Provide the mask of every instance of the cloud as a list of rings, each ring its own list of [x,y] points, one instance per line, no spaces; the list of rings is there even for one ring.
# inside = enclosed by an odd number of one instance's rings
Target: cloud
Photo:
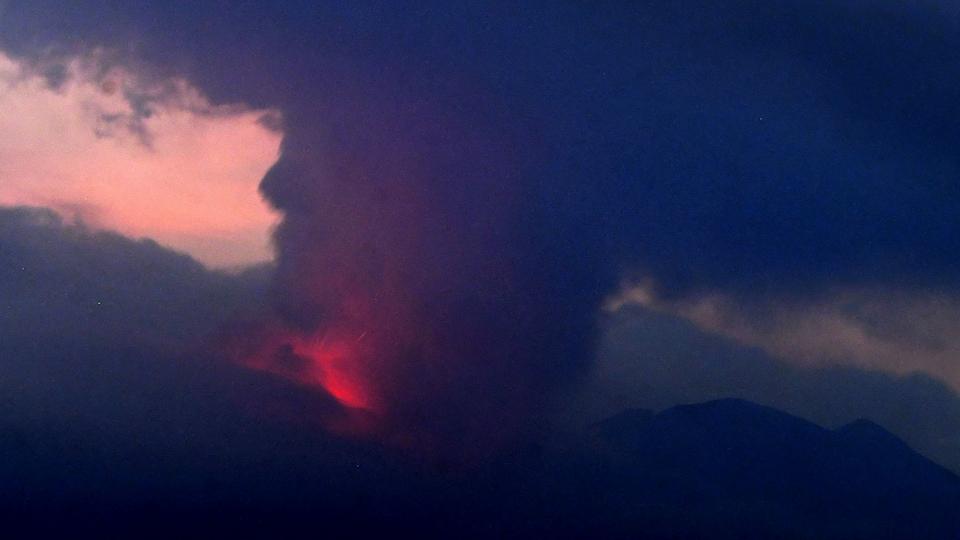
[[[960,349],[957,344],[960,309],[956,293],[951,290],[898,289],[880,288],[838,289],[816,296],[754,298],[747,300],[722,293],[671,300],[657,297],[649,285],[638,285],[624,290],[610,299],[607,308],[613,312],[634,304],[688,319],[705,331],[726,337],[747,346],[760,348],[781,359],[803,366],[816,367],[843,365],[898,374],[925,373],[941,379],[956,390],[960,388]]]
[[[168,352],[183,352],[231,318],[246,316],[261,309],[266,279],[263,270],[252,270],[233,276],[209,271],[188,256],[170,251],[151,240],[135,241],[117,234],[71,224],[49,209],[25,207],[0,207],[0,240],[2,264],[0,284],[4,293],[0,338],[6,348],[60,343],[68,350],[73,342],[119,344],[158,348]]]
[[[94,52],[87,56],[48,60],[42,65],[31,65],[0,54],[0,205],[44,205],[88,226],[113,230],[135,237],[150,237],[167,246],[190,253],[206,264],[221,267],[263,262],[272,258],[268,235],[277,218],[257,194],[258,182],[277,156],[281,134],[265,126],[262,118],[277,114],[271,111],[212,105],[198,90],[181,80],[154,81],[110,64],[106,54]]]

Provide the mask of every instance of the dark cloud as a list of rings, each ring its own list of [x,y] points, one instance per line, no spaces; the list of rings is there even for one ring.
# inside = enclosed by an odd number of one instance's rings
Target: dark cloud
[[[75,341],[116,343],[125,341],[133,345],[153,345],[175,351],[191,346],[232,316],[247,316],[258,309],[265,293],[268,272],[261,268],[253,268],[240,275],[228,275],[209,271],[188,256],[170,251],[149,240],[134,241],[114,233],[96,231],[66,222],[51,210],[25,207],[0,207],[0,241],[2,262],[0,274],[4,305],[0,334],[4,345]]]

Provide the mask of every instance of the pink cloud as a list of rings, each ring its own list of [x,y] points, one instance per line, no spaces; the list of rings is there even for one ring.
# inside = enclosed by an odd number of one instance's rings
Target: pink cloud
[[[187,252],[209,266],[228,267],[272,259],[268,233],[278,217],[260,197],[256,186],[277,157],[282,136],[260,119],[275,112],[213,105],[184,80],[148,82],[123,69],[101,70],[95,59],[73,59],[66,64],[68,80],[54,89],[42,75],[0,54],[0,205],[46,205],[70,218],[135,237],[150,237],[169,247]]]

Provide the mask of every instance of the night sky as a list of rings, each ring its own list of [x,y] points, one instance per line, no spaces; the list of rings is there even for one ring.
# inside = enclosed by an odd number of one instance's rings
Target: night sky
[[[715,537],[698,529],[672,530],[676,514],[752,525],[743,535],[870,537],[871,516],[829,522],[802,512],[759,521],[768,487],[750,507],[744,486],[721,475],[719,492],[673,500],[671,488],[595,487],[616,460],[594,468],[591,451],[608,452],[616,413],[737,397],[704,414],[722,423],[744,414],[767,427],[780,421],[747,401],[811,420],[840,442],[782,419],[801,455],[842,471],[852,462],[897,471],[910,448],[946,469],[932,506],[894,486],[935,469],[919,467],[866,491],[902,493],[902,515],[863,503],[893,536],[920,514],[959,503],[960,441],[960,7],[950,0],[775,0],[535,2],[92,1],[0,0],[0,456],[0,508],[4,515],[63,516],[58,528],[88,515],[93,532],[121,508],[137,528],[164,514],[167,523],[211,525],[241,511],[265,531],[318,511],[334,536],[400,529],[445,536],[457,519],[486,526],[467,535],[499,537],[546,530],[530,524],[595,488],[607,495],[566,533],[632,537],[642,529],[654,537]],[[858,428],[832,431],[864,417],[905,448],[857,460],[822,450],[847,445]],[[642,422],[642,440],[692,441],[664,413]],[[615,505],[648,488],[671,502],[628,511]],[[776,460],[761,474],[793,482],[795,467]],[[745,438],[749,456],[770,451],[762,429]],[[839,507],[799,495],[783,508]],[[655,477],[674,465],[652,459],[641,466]],[[722,448],[700,441],[688,448],[715,458]],[[511,512],[500,507],[507,492],[526,496]],[[950,528],[928,514],[930,539]],[[886,443],[873,438],[850,452],[874,452]],[[729,503],[705,510],[693,503],[706,497]],[[585,429],[607,443],[575,439]]]

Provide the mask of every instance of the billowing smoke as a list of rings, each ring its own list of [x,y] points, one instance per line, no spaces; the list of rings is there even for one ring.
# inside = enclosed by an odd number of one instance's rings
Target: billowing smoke
[[[536,138],[505,103],[485,96],[483,87],[411,84],[399,79],[381,89],[338,93],[328,107],[286,113],[316,118],[317,123],[290,122],[281,158],[264,180],[261,190],[286,217],[276,233],[280,330],[273,330],[275,347],[247,362],[321,387],[367,420],[373,414],[376,433],[399,445],[463,455],[501,443],[526,431],[556,387],[572,380],[587,364],[598,305],[611,282],[600,277],[600,264],[589,248],[566,236],[550,206],[543,205],[542,190],[552,188]]]

